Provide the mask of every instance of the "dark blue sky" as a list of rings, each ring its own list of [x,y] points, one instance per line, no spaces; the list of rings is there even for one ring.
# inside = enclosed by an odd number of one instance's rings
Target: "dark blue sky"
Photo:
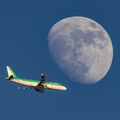
[[[119,75],[120,67],[119,63],[120,59],[120,32],[120,13],[119,15],[120,8],[120,4],[119,0],[113,1],[115,0],[61,0],[57,1],[53,0],[11,0],[1,0],[0,3],[0,69],[1,74],[0,77],[0,120],[9,120],[7,119],[16,120],[34,120],[38,119],[51,120],[74,120],[120,120],[120,73]],[[80,84],[73,82],[63,73],[59,69],[52,60],[48,48],[47,39],[48,33],[50,29],[54,24],[60,20],[72,16],[81,16],[90,18],[99,23],[107,31],[111,38],[113,45],[114,55],[112,65],[109,71],[105,77],[99,82],[95,84],[91,85],[86,85]],[[7,81],[2,80],[7,76],[6,67],[8,64],[13,70],[18,77],[37,79],[39,79],[41,73],[45,73],[47,81],[59,82],[66,86],[69,89],[66,91],[58,91],[46,90],[44,94],[41,94],[33,90],[18,90],[17,87],[21,86],[14,83]]]

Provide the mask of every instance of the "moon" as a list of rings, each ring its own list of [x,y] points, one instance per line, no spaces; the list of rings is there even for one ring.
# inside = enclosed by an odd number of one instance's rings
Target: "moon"
[[[61,20],[54,25],[52,27],[49,32],[48,37],[48,45],[50,53],[53,59],[60,69],[68,76],[69,76],[70,80],[84,84],[93,84],[101,80],[107,73],[110,68],[112,62],[113,56],[113,48],[111,40],[108,34],[102,26],[96,22],[91,19],[84,17],[74,16],[76,17],[69,17]]]

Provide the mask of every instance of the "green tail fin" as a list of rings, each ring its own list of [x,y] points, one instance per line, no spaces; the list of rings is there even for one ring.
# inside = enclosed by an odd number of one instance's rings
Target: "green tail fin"
[[[13,76],[14,78],[18,78],[9,66],[6,66],[8,75],[8,77]]]

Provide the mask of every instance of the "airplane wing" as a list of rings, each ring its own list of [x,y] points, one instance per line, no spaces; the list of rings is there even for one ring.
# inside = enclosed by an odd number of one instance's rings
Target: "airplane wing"
[[[45,77],[42,73],[41,75],[41,77],[40,81],[36,87],[34,87],[35,90],[41,93],[44,93],[45,86],[46,82]]]

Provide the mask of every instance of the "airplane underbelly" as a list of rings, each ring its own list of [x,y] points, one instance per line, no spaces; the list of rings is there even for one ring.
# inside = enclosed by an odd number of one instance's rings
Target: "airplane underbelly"
[[[60,90],[66,90],[66,87],[57,85],[53,85],[47,84],[47,88],[49,89]]]
[[[20,80],[10,80],[13,82],[26,86],[37,86],[38,83],[26,81]]]

